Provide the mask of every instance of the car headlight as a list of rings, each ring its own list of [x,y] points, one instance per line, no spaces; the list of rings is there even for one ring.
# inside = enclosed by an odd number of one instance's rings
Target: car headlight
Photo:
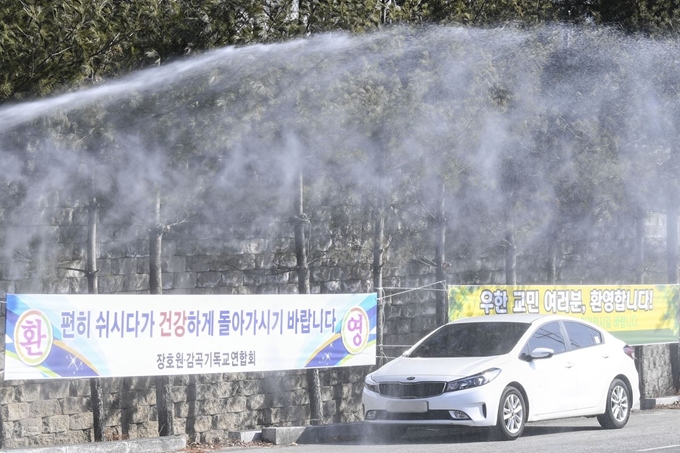
[[[497,368],[491,368],[481,373],[460,379],[448,382],[445,389],[445,392],[452,392],[480,386],[484,385],[490,382],[494,379],[501,373],[501,369]]]
[[[376,381],[375,382],[369,374],[365,379],[364,386],[367,390],[377,393],[379,393],[379,385]]]

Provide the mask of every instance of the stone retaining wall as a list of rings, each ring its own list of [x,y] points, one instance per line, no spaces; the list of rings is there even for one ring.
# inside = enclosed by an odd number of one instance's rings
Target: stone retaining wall
[[[677,353],[673,354],[673,349],[677,350],[678,344],[661,344],[659,345],[648,345],[643,347],[640,359],[641,373],[643,378],[642,387],[642,398],[655,398],[673,395],[680,393],[680,389],[676,388],[677,370]]]
[[[290,224],[272,225],[265,234],[252,226],[223,226],[189,225],[179,232],[167,235],[163,243],[163,287],[166,294],[285,294],[298,292]],[[171,377],[174,434],[186,433],[194,441],[207,442],[225,438],[230,431],[308,424],[310,416],[306,371],[218,374]],[[93,438],[89,380],[58,381],[0,381],[0,448],[10,448],[88,442]],[[56,246],[36,251],[29,261],[0,262],[0,297],[8,293],[86,293],[87,283],[82,273],[67,268],[84,268],[83,221],[72,215],[68,225],[47,228],[42,242]],[[386,355],[391,358],[436,327],[434,293],[429,285],[435,282],[431,267],[410,261],[410,252],[393,248],[389,250],[383,286],[396,288],[386,293],[385,334]],[[106,435],[109,440],[154,437],[158,435],[154,379],[139,378],[103,379]],[[145,240],[123,240],[114,225],[103,225],[98,274],[100,293],[148,293],[148,246]],[[320,228],[311,235],[311,249],[323,251],[310,268],[312,293],[367,292],[372,291],[371,258],[335,253],[332,246],[333,241],[324,228]],[[373,367],[325,369],[320,372],[325,424],[361,421],[361,395],[364,377]],[[641,358],[646,397],[662,396],[673,389],[673,370],[669,358],[669,346],[645,347]],[[453,258],[448,277],[450,282],[503,284],[503,260],[493,256],[484,256],[478,259]],[[518,258],[518,271],[526,274],[525,281],[541,281],[537,275],[544,257],[526,255]],[[0,330],[4,342],[4,305],[1,305]],[[0,353],[0,370],[4,369],[4,355]]]

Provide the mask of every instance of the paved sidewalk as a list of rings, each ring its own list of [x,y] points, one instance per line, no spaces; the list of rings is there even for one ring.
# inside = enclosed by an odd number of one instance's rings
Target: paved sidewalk
[[[95,442],[84,444],[64,445],[2,450],[7,453],[160,453],[178,451],[186,448],[187,444],[186,435],[180,436],[173,436],[143,439],[112,441],[102,442]]]
[[[235,441],[245,443],[256,441],[263,441],[273,445],[308,444],[320,444],[359,437],[363,434],[362,422],[313,426],[295,427],[274,427],[248,431],[230,433],[230,438]],[[3,450],[3,453],[157,453],[176,452],[187,448],[187,435],[176,436],[80,444]],[[676,407],[680,402],[680,395],[645,400],[642,409],[652,409],[658,406]],[[214,451],[229,451],[230,447],[221,448]]]

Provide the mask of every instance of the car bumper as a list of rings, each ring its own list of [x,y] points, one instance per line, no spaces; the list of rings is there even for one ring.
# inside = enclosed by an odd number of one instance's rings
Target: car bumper
[[[384,424],[425,425],[474,426],[492,426],[496,424],[498,407],[503,386],[497,385],[493,382],[481,387],[446,393],[429,398],[407,399],[388,398],[366,389],[363,390],[364,421],[368,423]]]

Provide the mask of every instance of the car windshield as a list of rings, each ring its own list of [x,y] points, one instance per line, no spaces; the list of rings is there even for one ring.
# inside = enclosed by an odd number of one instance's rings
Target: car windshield
[[[437,331],[410,353],[408,357],[421,358],[480,357],[492,356],[506,354],[515,346],[530,324],[514,322],[491,322],[457,323],[446,325]]]

